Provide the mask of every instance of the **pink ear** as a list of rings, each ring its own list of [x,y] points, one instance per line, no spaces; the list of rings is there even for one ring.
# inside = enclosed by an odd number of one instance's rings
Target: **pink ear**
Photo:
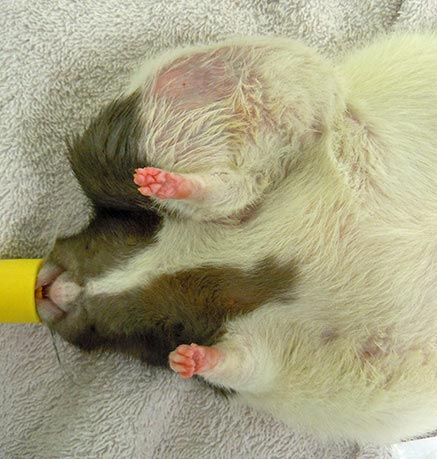
[[[230,51],[226,47],[215,51],[199,53],[176,60],[168,66],[164,68],[156,78],[153,92],[157,95],[172,99],[184,109],[195,109],[230,97],[235,89],[238,81],[229,62],[225,60],[223,54]]]

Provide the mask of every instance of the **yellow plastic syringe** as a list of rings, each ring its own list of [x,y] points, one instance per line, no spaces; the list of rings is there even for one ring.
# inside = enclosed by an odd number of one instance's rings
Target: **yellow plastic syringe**
[[[35,298],[42,293],[36,290],[36,284],[37,276],[42,264],[43,259],[7,259],[0,261],[0,323],[34,323],[41,322],[36,310],[36,303]]]

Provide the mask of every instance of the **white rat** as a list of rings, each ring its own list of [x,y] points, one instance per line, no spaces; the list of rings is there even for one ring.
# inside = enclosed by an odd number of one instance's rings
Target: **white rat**
[[[80,183],[96,207],[96,218],[81,234],[57,242],[39,278],[48,293],[38,306],[41,317],[67,340],[85,349],[103,348],[121,350],[155,364],[167,365],[183,377],[198,375],[215,385],[235,391],[242,399],[292,425],[325,436],[368,442],[395,442],[437,430],[437,36],[430,34],[406,34],[385,38],[332,64],[294,40],[249,38],[173,51],[147,63],[126,94],[107,107],[70,149],[71,163]]]

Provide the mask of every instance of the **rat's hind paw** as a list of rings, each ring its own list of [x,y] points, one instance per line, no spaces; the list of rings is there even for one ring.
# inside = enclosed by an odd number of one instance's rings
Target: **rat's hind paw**
[[[147,167],[145,168],[136,169],[134,176],[134,183],[140,187],[138,190],[142,195],[155,197],[161,199],[184,199],[192,197],[194,195],[198,188],[194,182],[183,174],[179,174],[152,167]]]
[[[189,345],[179,345],[169,356],[169,363],[171,368],[183,378],[189,378],[196,374],[201,374],[214,368],[222,357],[222,352],[218,348],[212,347],[200,346],[196,344]]]

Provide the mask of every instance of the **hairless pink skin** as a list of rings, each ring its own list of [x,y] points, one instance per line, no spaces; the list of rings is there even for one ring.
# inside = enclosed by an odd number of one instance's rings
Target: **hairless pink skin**
[[[139,191],[142,195],[155,197],[161,199],[185,199],[198,196],[202,187],[200,183],[194,179],[190,178],[185,174],[172,173],[158,168],[150,167],[145,168],[140,168],[135,170],[134,179],[135,184],[139,186]]]
[[[220,349],[213,347],[200,346],[194,343],[190,345],[179,345],[169,356],[169,362],[171,369],[184,378],[190,378],[196,374],[201,374],[214,368],[224,357],[223,353]]]

